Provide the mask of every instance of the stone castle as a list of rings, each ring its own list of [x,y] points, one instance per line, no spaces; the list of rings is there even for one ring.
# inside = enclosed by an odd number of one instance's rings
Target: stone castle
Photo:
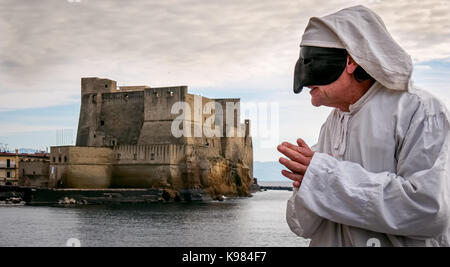
[[[240,102],[239,98],[223,99],[212,99],[188,93],[187,86],[153,88],[148,86],[117,86],[116,81],[93,77],[81,79],[81,104],[76,146],[66,146],[52,147],[50,155],[50,185],[59,188],[161,188],[175,194],[181,190],[202,190],[210,194],[213,198],[223,195],[234,195],[245,196],[250,195],[250,188],[253,182],[253,160],[252,139],[249,133],[250,120],[240,123]],[[201,130],[207,121],[213,121],[209,129],[220,130],[222,135],[209,137]],[[193,114],[180,112],[173,114],[173,107],[176,102],[184,103]],[[182,129],[185,134],[181,136],[173,136],[173,125],[190,125],[194,127]],[[206,112],[212,104],[215,108]]]

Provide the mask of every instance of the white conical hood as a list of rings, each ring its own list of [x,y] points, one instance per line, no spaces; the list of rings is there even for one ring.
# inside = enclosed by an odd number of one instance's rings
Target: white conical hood
[[[339,48],[344,48],[361,67],[376,80],[387,88],[394,90],[408,90],[412,85],[411,77],[413,68],[411,57],[398,45],[387,30],[383,22],[379,16],[369,9],[363,6],[359,5],[353,7],[347,8],[327,16],[321,18],[315,17],[311,18],[304,32],[300,46],[313,46]]]

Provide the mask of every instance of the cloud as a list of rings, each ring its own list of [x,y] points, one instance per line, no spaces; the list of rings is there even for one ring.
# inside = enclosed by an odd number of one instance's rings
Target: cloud
[[[276,1],[201,1],[197,0],[183,1],[155,1],[83,0],[79,3],[62,0],[24,1],[0,0],[0,85],[0,93],[10,92],[10,97],[23,100],[23,107],[41,106],[33,101],[38,91],[44,105],[66,104],[78,100],[80,76],[101,76],[118,80],[119,84],[148,84],[154,86],[185,84],[195,87],[224,87],[231,83],[276,83],[278,77],[292,72],[293,65],[298,55],[298,45],[303,30],[310,16],[321,16],[351,5],[362,3],[372,7],[384,20],[394,36],[418,62],[450,56],[450,21],[447,15],[450,11],[448,1],[290,1],[286,0]],[[2,109],[16,108],[12,102],[8,101]]]
[[[422,70],[432,70],[432,67],[428,65],[415,65],[414,68]]]
[[[72,91],[66,90],[68,91],[39,91],[39,90],[27,92],[8,91],[4,90],[7,92],[2,92],[1,99],[0,112],[15,110],[18,110],[26,108],[38,108],[76,103],[78,103],[79,99],[79,93],[75,95]]]
[[[392,35],[412,56],[415,62],[420,62],[448,58],[450,55],[450,47],[447,45],[450,40],[450,20],[447,15],[450,11],[450,3],[445,0],[424,1],[418,0],[412,0],[410,1],[380,1],[372,6],[373,10],[381,16]]]
[[[4,124],[2,125],[2,129],[0,132],[0,136],[8,136],[20,133],[39,132],[48,131],[52,131],[64,129],[73,129],[71,128],[65,127],[67,128],[62,128],[58,125],[26,125],[19,123],[12,123],[8,124]]]

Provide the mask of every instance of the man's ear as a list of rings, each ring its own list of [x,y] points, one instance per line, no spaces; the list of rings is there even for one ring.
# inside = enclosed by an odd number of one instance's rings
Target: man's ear
[[[349,54],[347,57],[346,73],[347,72],[349,74],[353,74],[356,69],[358,66],[358,65]]]

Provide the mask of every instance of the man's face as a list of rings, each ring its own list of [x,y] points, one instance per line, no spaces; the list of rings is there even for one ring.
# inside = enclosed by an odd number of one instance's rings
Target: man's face
[[[332,107],[338,107],[348,102],[350,97],[348,88],[351,86],[352,78],[351,73],[348,73],[347,68],[343,72],[337,80],[330,84],[326,85],[312,85],[307,87],[310,88],[311,100],[312,105],[317,107],[322,105]],[[349,58],[346,62],[348,63]]]

